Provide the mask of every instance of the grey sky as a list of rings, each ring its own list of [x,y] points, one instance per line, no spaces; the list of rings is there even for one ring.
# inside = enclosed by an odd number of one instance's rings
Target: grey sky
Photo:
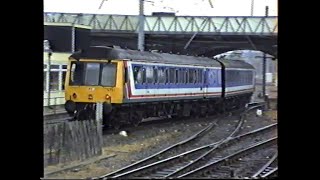
[[[145,5],[145,15],[149,15],[153,12],[174,12],[178,15],[203,16],[250,16],[251,12],[251,0],[210,0],[215,8],[211,8],[208,0],[146,0]],[[137,15],[139,12],[139,0],[109,0],[105,1],[101,9],[98,8],[103,0],[44,0],[44,12],[49,12],[81,13],[106,14],[116,14]],[[277,0],[254,0],[254,16],[263,16],[265,13],[265,6],[269,5],[269,16],[277,16]]]

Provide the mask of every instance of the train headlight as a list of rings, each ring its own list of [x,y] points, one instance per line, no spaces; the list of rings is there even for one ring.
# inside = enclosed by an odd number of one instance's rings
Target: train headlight
[[[109,100],[111,97],[107,94],[105,97],[105,99]]]
[[[89,100],[92,100],[93,99],[93,95],[91,94],[89,94],[88,97]]]
[[[72,93],[74,94],[72,95],[75,100],[77,97],[76,93]]]

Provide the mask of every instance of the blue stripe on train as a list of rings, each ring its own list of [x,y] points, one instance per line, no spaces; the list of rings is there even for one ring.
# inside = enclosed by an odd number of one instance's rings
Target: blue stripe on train
[[[202,83],[135,83],[135,89],[168,89],[172,88],[176,89],[185,88],[206,88],[204,87],[212,88],[216,88],[221,87],[221,69],[206,69],[206,70],[202,72]],[[159,66],[140,64],[132,64],[132,70],[136,67],[146,67],[167,68],[171,68],[187,70],[192,69],[205,69],[203,68],[197,68],[177,67],[177,68],[170,66]],[[252,82],[227,82],[226,87],[234,87],[239,86],[252,85]],[[205,79],[207,79],[207,83],[204,83]],[[227,70],[230,71],[235,71],[233,70]]]

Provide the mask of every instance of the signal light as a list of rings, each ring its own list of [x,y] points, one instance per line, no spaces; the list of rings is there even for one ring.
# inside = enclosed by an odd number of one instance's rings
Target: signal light
[[[105,97],[105,99],[110,99],[110,95],[109,97],[108,93]]]

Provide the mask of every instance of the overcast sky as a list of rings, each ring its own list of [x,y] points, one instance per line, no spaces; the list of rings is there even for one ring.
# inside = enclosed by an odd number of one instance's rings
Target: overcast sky
[[[145,9],[144,14],[149,15],[153,12],[174,12],[178,15],[193,16],[251,16],[251,0],[211,0],[213,7],[212,9],[209,0],[145,0]],[[99,8],[101,4],[102,0],[44,0],[44,11],[47,12],[81,13],[106,14],[114,14],[135,15],[139,14],[139,0],[105,0],[100,10]],[[269,6],[269,16],[277,16],[277,0],[254,0],[254,16],[263,16],[265,13],[265,6]]]

